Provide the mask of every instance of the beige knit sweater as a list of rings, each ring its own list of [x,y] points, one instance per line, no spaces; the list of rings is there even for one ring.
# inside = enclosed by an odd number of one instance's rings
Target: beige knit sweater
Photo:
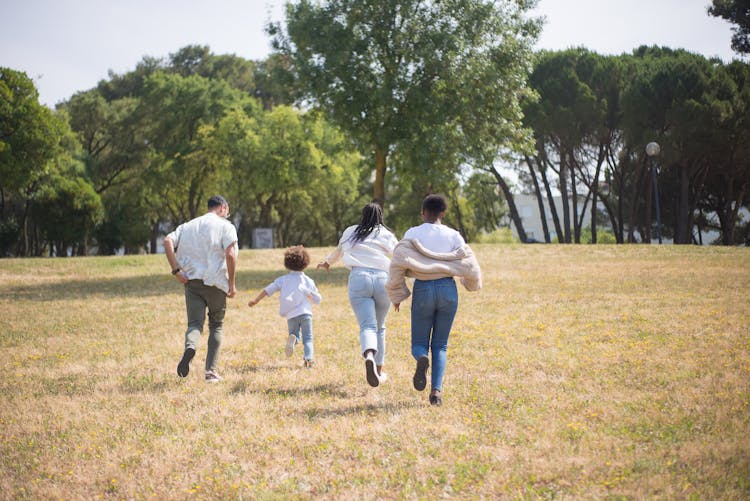
[[[411,277],[422,280],[431,280],[457,276],[468,291],[476,291],[482,288],[481,269],[471,248],[466,244],[454,251],[447,253],[436,253],[424,248],[418,240],[401,240],[395,248],[391,262],[386,290],[392,303],[399,304],[411,295],[404,278]]]

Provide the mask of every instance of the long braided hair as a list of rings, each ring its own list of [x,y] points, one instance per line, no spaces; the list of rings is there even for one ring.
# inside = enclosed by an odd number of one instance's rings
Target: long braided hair
[[[362,217],[360,223],[350,237],[349,240],[352,244],[362,241],[366,238],[379,226],[383,224],[382,208],[377,203],[369,203],[362,208]]]

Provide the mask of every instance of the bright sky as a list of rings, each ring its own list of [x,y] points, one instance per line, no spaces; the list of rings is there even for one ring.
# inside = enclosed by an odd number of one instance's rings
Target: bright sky
[[[91,89],[111,71],[120,74],[130,71],[146,56],[162,58],[189,44],[208,45],[214,54],[234,54],[249,59],[264,59],[270,51],[270,41],[263,29],[267,21],[282,19],[284,0],[0,0],[0,65],[25,72],[33,79],[40,94],[40,101],[52,107],[79,91]],[[715,56],[726,62],[737,57],[730,49],[731,24],[705,14],[711,0],[540,0],[534,15],[546,16],[546,24],[537,47],[554,50],[582,46],[602,54],[622,54],[644,44],[681,48],[710,57]]]

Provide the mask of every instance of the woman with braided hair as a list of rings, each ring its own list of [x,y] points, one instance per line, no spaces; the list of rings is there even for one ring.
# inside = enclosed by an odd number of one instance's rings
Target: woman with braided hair
[[[335,250],[316,266],[327,270],[341,258],[344,265],[351,270],[348,281],[348,291],[350,303],[358,321],[362,355],[365,360],[366,378],[371,387],[376,387],[388,378],[383,370],[386,348],[386,335],[385,320],[391,304],[385,290],[390,262],[390,257],[397,242],[396,236],[383,224],[382,208],[377,204],[371,203],[364,206],[360,223],[349,227],[344,231]]]

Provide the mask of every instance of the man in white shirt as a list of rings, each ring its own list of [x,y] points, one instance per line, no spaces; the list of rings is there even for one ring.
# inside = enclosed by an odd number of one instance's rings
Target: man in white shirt
[[[237,258],[237,234],[234,225],[226,219],[229,215],[229,205],[222,196],[216,195],[208,200],[208,212],[181,225],[165,237],[164,244],[166,256],[174,275],[178,281],[184,285],[188,325],[185,335],[185,351],[176,371],[180,377],[186,377],[205,323],[206,311],[208,309],[209,327],[208,348],[205,366],[205,381],[216,382],[221,380],[217,372],[217,364],[222,338],[222,329],[226,308],[226,299],[235,297],[235,273]]]

